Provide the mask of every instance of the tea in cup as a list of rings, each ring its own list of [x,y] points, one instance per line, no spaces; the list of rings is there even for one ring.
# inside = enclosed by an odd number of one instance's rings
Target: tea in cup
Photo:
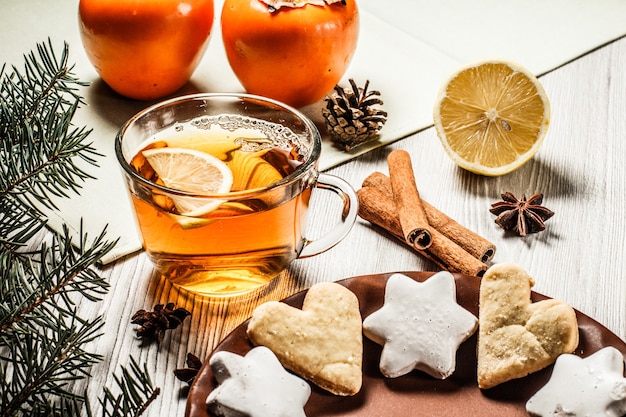
[[[299,111],[272,100],[245,94],[197,94],[172,99],[147,108],[130,119],[120,130],[115,141],[116,154],[123,172],[145,250],[157,269],[175,285],[194,293],[212,296],[226,296],[243,294],[264,286],[271,281],[295,259],[316,255],[334,246],[348,233],[357,218],[358,202],[354,191],[348,183],[337,177],[317,172],[321,148],[321,137],[315,125]],[[338,226],[320,239],[310,240],[304,236],[311,195],[315,188],[333,191],[344,201]]]

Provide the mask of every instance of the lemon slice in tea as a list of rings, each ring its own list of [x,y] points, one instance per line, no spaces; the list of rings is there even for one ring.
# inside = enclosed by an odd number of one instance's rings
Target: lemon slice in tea
[[[230,191],[233,181],[233,176],[231,171],[225,163],[217,158],[207,153],[187,148],[164,147],[142,151],[143,155],[166,186],[176,190],[202,195],[226,193]],[[193,217],[209,213],[218,207],[224,201],[214,200],[207,202],[200,198],[186,197],[176,197],[172,199],[181,215]]]
[[[546,94],[538,79],[526,69],[517,64],[503,61],[487,61],[462,68],[453,74],[444,84],[435,103],[433,117],[436,130],[443,147],[456,164],[467,170],[481,175],[492,176],[504,175],[520,167],[537,153],[542,143],[549,125],[550,117],[550,105]]]

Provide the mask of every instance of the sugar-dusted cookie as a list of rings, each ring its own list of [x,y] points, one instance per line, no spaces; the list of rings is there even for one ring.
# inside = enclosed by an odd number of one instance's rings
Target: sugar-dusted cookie
[[[301,310],[276,301],[266,302],[255,309],[247,327],[247,335],[253,344],[266,346],[274,352],[284,366],[297,374],[334,394],[347,396],[356,394],[360,390],[362,383],[362,323],[357,296],[342,285],[335,283],[319,283],[312,286],[307,292]]]
[[[415,369],[423,371],[436,378],[445,379],[454,372],[456,365],[456,353],[461,343],[475,332],[477,325],[477,318],[458,304],[456,300],[456,290],[454,278],[449,272],[438,272],[421,283],[401,274],[395,274],[390,277],[386,285],[383,307],[365,318],[363,325],[364,334],[369,338],[383,347],[379,367],[384,376],[391,378],[401,376]]]
[[[225,351],[216,352],[210,359],[209,364],[219,385],[210,393],[207,399],[207,405],[210,412],[217,416],[230,417],[305,417],[304,406],[308,400],[311,392],[310,386],[302,379],[286,371],[272,352],[264,347],[255,347],[244,356]]]
[[[553,416],[587,416],[620,417],[626,415],[626,379],[623,375],[624,369],[624,358],[621,352],[613,347],[606,347],[584,359],[572,354],[563,354],[556,360],[551,377],[547,384],[528,400],[526,408],[531,415],[544,417]]]
[[[487,389],[509,380],[520,378],[537,371],[553,363],[560,354],[573,352],[578,344],[578,331],[576,315],[572,307],[564,302],[553,299],[532,303],[530,296],[534,280],[519,266],[512,263],[501,263],[492,266],[486,272],[481,281],[479,301],[479,331],[477,351],[478,361],[478,384],[480,388]]]

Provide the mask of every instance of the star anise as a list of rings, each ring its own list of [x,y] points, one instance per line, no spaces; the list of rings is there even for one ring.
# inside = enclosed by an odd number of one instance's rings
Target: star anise
[[[188,315],[192,314],[183,308],[175,308],[174,303],[169,303],[165,305],[161,304],[155,305],[154,311],[150,312],[142,309],[133,314],[131,318],[131,323],[141,325],[136,330],[138,336],[150,338],[156,337],[159,344],[162,342],[165,330],[174,329],[180,325]]]
[[[495,203],[491,205],[490,212],[498,216],[494,221],[505,230],[515,232],[520,236],[526,236],[527,234],[536,233],[544,230],[545,226],[544,222],[553,216],[554,212],[547,208],[541,205],[543,200],[543,194],[534,194],[528,200],[524,194],[519,201],[511,192],[506,192],[501,195],[503,201]]]
[[[187,367],[174,370],[176,378],[190,385],[192,384],[200,369],[202,365],[202,361],[196,356],[191,353],[187,353],[186,363]]]

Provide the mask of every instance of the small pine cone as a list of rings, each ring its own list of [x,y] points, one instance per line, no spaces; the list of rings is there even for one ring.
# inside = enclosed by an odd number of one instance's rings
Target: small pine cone
[[[322,110],[328,132],[335,143],[346,151],[348,151],[357,146],[374,139],[377,134],[386,122],[387,112],[373,106],[383,104],[378,91],[367,91],[369,84],[369,79],[363,88],[358,88],[354,80],[350,78],[351,89],[345,89],[337,85],[334,89],[325,99],[326,106]]]

